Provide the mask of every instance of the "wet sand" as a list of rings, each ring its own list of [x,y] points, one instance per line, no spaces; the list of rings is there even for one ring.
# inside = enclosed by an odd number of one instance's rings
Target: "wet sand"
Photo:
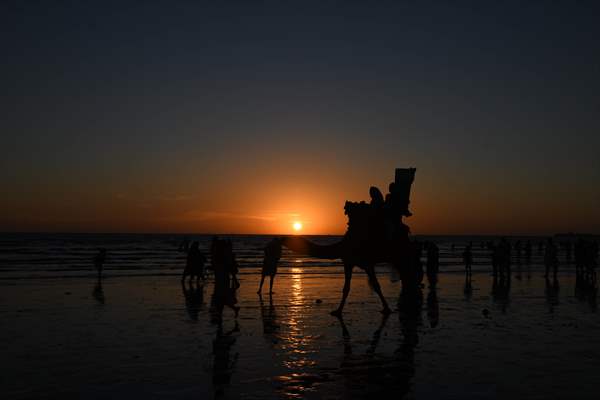
[[[465,277],[458,273],[442,273],[436,290],[423,289],[422,304],[401,302],[400,309],[386,319],[379,313],[380,305],[368,286],[364,274],[355,274],[343,321],[329,315],[340,297],[343,275],[305,273],[299,268],[278,276],[272,300],[265,289],[262,299],[256,294],[258,274],[243,274],[238,298],[241,309],[237,322],[231,310],[226,309],[221,324],[211,316],[212,281],[196,290],[184,289],[175,277],[108,277],[99,287],[94,279],[48,279],[4,280],[0,282],[2,398],[77,396],[85,398],[124,398],[134,396],[147,398],[359,398],[393,392],[397,397],[449,399],[468,398],[598,398],[597,374],[600,369],[600,320],[594,299],[576,297],[574,274],[559,273],[557,288],[551,281],[548,286],[540,271],[514,273],[509,288],[494,288],[489,274],[474,273],[471,290],[465,290]],[[386,296],[396,310],[402,286],[381,273],[380,280]]]

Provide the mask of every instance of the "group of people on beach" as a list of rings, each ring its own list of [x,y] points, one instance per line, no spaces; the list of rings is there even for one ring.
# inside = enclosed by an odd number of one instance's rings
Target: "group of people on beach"
[[[233,250],[233,246],[231,241],[227,239],[221,239],[215,236],[212,239],[210,247],[210,255],[211,261],[210,268],[214,276],[214,287],[213,304],[217,309],[218,314],[222,313],[223,308],[227,306],[233,310],[237,316],[239,309],[237,305],[236,292],[240,285],[237,276],[239,271],[239,267]],[[181,279],[183,285],[188,277],[190,283],[195,280],[197,284],[200,280],[204,281],[207,277],[206,258],[199,248],[199,241],[193,241],[191,245],[187,239],[180,245],[179,250],[187,253],[186,258],[186,264]]]
[[[238,277],[239,269],[231,240],[213,236],[210,247],[210,268],[205,267],[207,259],[199,248],[199,242],[195,241],[190,244],[187,239],[180,245],[179,250],[187,253],[185,267],[181,279],[183,284],[188,277],[190,282],[194,281],[206,280],[209,270],[213,272],[215,289],[214,294],[217,306],[222,312],[223,306],[228,306],[237,314],[240,308],[236,306],[236,292],[240,285]],[[257,293],[261,294],[265,277],[270,277],[269,295],[273,293],[274,279],[277,273],[277,266],[281,257],[282,249],[281,239],[275,237],[265,245],[261,282]]]
[[[578,278],[583,278],[583,280],[595,283],[596,281],[596,269],[598,265],[599,245],[597,241],[582,239],[584,238],[579,238],[574,245],[575,265]]]
[[[598,264],[599,245],[597,241],[580,238],[574,242],[566,241],[560,242],[557,246],[553,238],[548,238],[538,243],[538,251],[542,255],[545,269],[544,277],[549,278],[551,274],[556,279],[559,266],[559,250],[564,248],[566,260],[570,261],[573,253],[578,280],[595,286],[596,280],[596,268]],[[511,276],[512,265],[515,260],[520,264],[523,259],[527,263],[531,262],[533,245],[530,239],[524,242],[518,240],[513,243],[502,237],[498,242],[490,241],[481,243],[481,249],[488,249],[491,261],[492,275],[496,278],[504,279]],[[417,242],[420,255],[425,249],[426,265],[426,273],[420,271],[418,280],[422,281],[423,276],[427,276],[430,286],[435,286],[439,269],[439,247],[432,241],[421,243]],[[469,279],[472,274],[472,266],[474,262],[473,243],[468,241],[462,252],[462,259],[465,269],[465,274]],[[456,250],[456,244],[451,244],[450,249],[453,254]]]

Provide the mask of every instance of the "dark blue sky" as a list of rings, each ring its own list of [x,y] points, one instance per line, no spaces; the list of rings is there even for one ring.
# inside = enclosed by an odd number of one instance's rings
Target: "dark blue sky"
[[[340,207],[340,199],[326,194],[341,192],[341,198],[366,198],[369,183],[386,184],[396,165],[419,167],[415,194],[423,206],[415,216],[415,228],[430,232],[494,231],[534,233],[568,229],[600,232],[600,160],[600,40],[600,9],[596,2],[470,2],[313,2],[6,2],[0,6],[2,57],[0,72],[3,96],[0,177],[8,194],[1,202],[0,229],[132,230],[173,229],[178,230],[239,229],[236,221],[182,222],[189,213],[261,214],[259,202],[236,204],[232,196],[252,197],[253,191],[285,181],[277,190],[292,192],[296,186],[315,194],[325,184],[320,215]],[[188,197],[186,204],[164,205],[154,198]],[[315,231],[336,231],[344,217],[337,217]],[[159,215],[163,223],[148,223]]]

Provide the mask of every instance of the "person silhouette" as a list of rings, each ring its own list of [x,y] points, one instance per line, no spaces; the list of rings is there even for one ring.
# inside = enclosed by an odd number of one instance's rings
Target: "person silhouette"
[[[101,279],[102,277],[103,266],[106,260],[107,251],[103,248],[101,248],[96,255],[93,260],[93,262],[98,274],[98,279]]]
[[[269,275],[270,279],[269,294],[273,294],[273,285],[275,276],[277,272],[277,265],[281,257],[282,249],[281,240],[277,238],[273,238],[267,245],[264,250],[264,255],[261,280],[259,286],[257,293],[261,294],[265,278]]]
[[[525,257],[526,263],[530,263],[531,259],[532,251],[532,245],[531,240],[527,240],[526,244],[525,245]]]
[[[575,244],[574,249],[575,262],[576,274],[582,276],[585,270],[586,247],[585,243],[581,237],[579,237]]]
[[[426,244],[427,256],[426,273],[429,283],[430,287],[435,287],[437,283],[437,276],[439,269],[439,249],[437,245],[431,241]]]
[[[545,252],[544,257],[545,269],[545,273],[544,277],[548,277],[549,272],[552,268],[554,277],[556,278],[558,265],[557,250],[556,246],[553,241],[552,238],[548,238],[547,240]]]
[[[511,274],[511,246],[507,239],[503,237],[500,241],[500,243],[498,246],[498,265],[500,272],[502,276]]]
[[[373,186],[371,186],[369,190],[369,192],[371,199],[370,204],[374,207],[378,208],[382,208],[384,205],[384,200],[383,196],[381,192],[377,187]]]
[[[237,275],[239,272],[239,265],[236,259],[235,254],[233,251],[233,245],[230,239],[228,239],[224,242],[225,244],[225,263],[226,269],[231,279],[232,289],[239,289],[240,285]]]
[[[190,243],[190,241],[187,237],[183,239],[179,245],[178,250],[178,251],[186,253],[189,251]]]
[[[230,242],[225,240],[215,239],[211,245],[212,263],[215,280],[214,289],[211,306],[213,317],[220,319],[222,315],[224,307],[227,306],[232,309],[236,318],[239,312],[239,307],[235,305],[237,301],[235,293],[236,288],[231,286],[230,272],[231,268],[231,264],[232,256]]]
[[[186,265],[182,274],[181,281],[183,282],[188,275],[191,282],[195,277],[197,282],[200,278],[204,280],[204,266],[206,259],[202,253],[199,249],[199,243],[196,241],[194,241],[189,248],[187,254]]]
[[[472,245],[470,242],[465,248],[465,249],[462,255],[465,266],[465,273],[470,276],[472,274],[472,270],[471,268],[473,260],[472,250]]]
[[[488,246],[489,250],[490,250],[490,254],[492,269],[492,274],[495,278],[496,277],[498,276],[499,268],[500,251],[498,245],[492,242],[490,242]]]

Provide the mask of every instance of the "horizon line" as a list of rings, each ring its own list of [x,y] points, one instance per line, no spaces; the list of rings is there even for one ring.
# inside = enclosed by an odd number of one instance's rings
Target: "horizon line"
[[[20,234],[73,235],[150,235],[205,236],[342,236],[346,233],[308,233],[304,234],[290,233],[238,233],[228,232],[224,233],[208,232],[164,232],[156,231],[152,232],[146,231],[119,232],[103,231],[0,231],[0,235]],[[421,236],[445,236],[468,237],[500,237],[504,236],[511,237],[545,237],[568,236],[587,236],[600,237],[600,233],[582,232],[571,232],[541,233],[529,233],[525,234],[517,233],[417,233],[409,235],[414,237]]]

